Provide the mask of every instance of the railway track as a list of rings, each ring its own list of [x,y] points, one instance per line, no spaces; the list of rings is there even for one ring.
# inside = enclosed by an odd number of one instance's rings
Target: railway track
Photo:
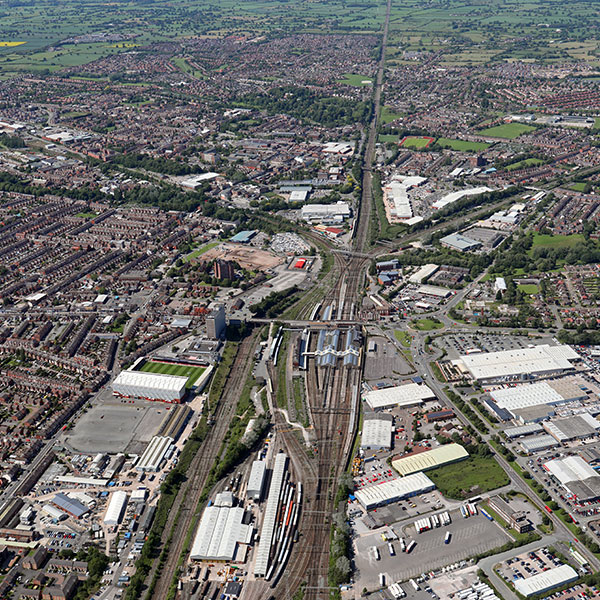
[[[187,473],[188,478],[181,487],[171,510],[161,538],[161,550],[170,541],[167,558],[154,589],[153,598],[163,599],[167,597],[168,591],[176,571],[188,531],[197,512],[200,498],[212,467],[219,455],[222,444],[234,414],[239,397],[246,380],[248,370],[252,364],[254,347],[259,333],[254,333],[241,342],[226,385],[213,419],[213,425],[191,463]]]

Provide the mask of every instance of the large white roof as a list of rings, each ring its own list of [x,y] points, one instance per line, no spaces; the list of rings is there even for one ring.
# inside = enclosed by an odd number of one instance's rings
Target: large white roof
[[[463,365],[472,375],[476,379],[483,379],[507,377],[525,374],[540,374],[557,371],[568,370],[572,368],[571,360],[576,360],[580,358],[573,349],[566,345],[555,346],[539,345],[532,348],[517,349],[494,352],[465,355],[461,356],[459,360],[453,361],[453,364]]]
[[[243,507],[227,507],[211,506],[206,508],[195,536],[191,552],[191,558],[198,560],[221,560],[230,561],[235,558],[237,543],[250,544],[252,532],[252,526],[243,524],[244,511]]]
[[[119,385],[136,386],[178,392],[184,387],[187,382],[188,378],[184,377],[139,371],[135,371],[125,370],[120,373],[114,381],[112,386]]]
[[[363,506],[367,508],[379,506],[436,488],[434,484],[424,473],[416,473],[405,477],[384,482],[380,484],[366,487],[355,492],[355,496]]]
[[[543,592],[570,582],[578,578],[578,574],[571,566],[564,564],[563,565],[524,579],[515,579],[514,585],[517,591],[525,596],[529,596]]]
[[[128,497],[126,493],[122,491],[117,491],[112,493],[111,497],[104,519],[104,523],[108,525],[116,525],[120,522]]]
[[[545,468],[563,484],[566,484],[573,481],[581,481],[599,475],[592,467],[579,456],[570,456],[562,459],[555,459],[544,464]]]
[[[564,402],[564,398],[546,382],[540,382],[538,383],[519,385],[515,387],[495,390],[491,391],[490,395],[494,401],[499,407],[512,411],[519,409],[546,404],[558,404]]]
[[[425,384],[410,383],[404,385],[376,390],[370,391],[364,394],[364,398],[369,406],[373,409],[390,407],[395,406],[411,406],[420,404],[427,399],[434,399],[435,395],[431,389]]]
[[[365,419],[363,423],[361,442],[361,447],[390,448],[391,446],[392,430],[393,426],[391,421],[379,419]]]

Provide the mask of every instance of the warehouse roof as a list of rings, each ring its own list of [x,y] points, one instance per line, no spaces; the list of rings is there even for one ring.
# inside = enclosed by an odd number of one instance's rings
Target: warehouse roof
[[[573,481],[581,481],[591,477],[597,476],[596,471],[579,456],[570,456],[565,458],[552,460],[544,464],[545,468],[563,484]]]
[[[173,438],[166,436],[154,436],[144,451],[139,461],[136,465],[136,469],[142,471],[157,471],[167,452],[173,443]]]
[[[565,402],[564,398],[546,382],[520,385],[515,387],[495,390],[491,391],[490,394],[496,404],[500,407],[512,411],[533,406],[543,405],[552,404],[550,405],[559,404]]]
[[[363,424],[361,442],[361,447],[366,448],[372,447],[381,448],[390,448],[391,444],[393,424],[389,419],[370,418],[364,420]],[[388,416],[392,415],[384,415]]]
[[[439,267],[438,265],[431,263],[422,266],[413,274],[409,277],[409,283],[416,283],[420,284],[424,279],[432,275]]]
[[[104,523],[108,525],[117,525],[120,521],[126,504],[128,500],[128,495],[122,491],[113,492],[104,517]]]
[[[520,441],[520,444],[525,451],[529,453],[539,451],[557,446],[558,442],[551,435],[545,434],[538,436],[534,437],[525,439]]]
[[[562,442],[574,439],[579,439],[595,435],[600,427],[600,422],[587,413],[580,414],[569,417],[544,423],[544,428],[557,440]]]
[[[376,485],[369,486],[356,491],[355,495],[361,504],[367,508],[372,507],[379,506],[424,492],[435,488],[435,484],[423,473],[416,473],[404,477],[387,481]]]
[[[409,383],[404,385],[376,390],[370,391],[364,394],[364,398],[369,406],[373,409],[390,407],[395,406],[411,406],[420,404],[427,399],[434,399],[435,395],[431,389],[424,384]]]
[[[247,243],[257,234],[257,230],[249,230],[245,231],[242,231],[233,236],[230,241],[238,243]]]
[[[171,391],[180,391],[187,383],[188,377],[177,376],[139,371],[133,371],[125,370],[120,373],[114,381],[112,385],[126,385],[144,387],[149,387],[162,390]]]
[[[532,423],[521,426],[505,428],[504,433],[509,438],[514,438],[522,436],[529,435],[542,432],[543,430],[542,426],[537,423]]]
[[[87,507],[77,500],[69,497],[62,493],[57,493],[51,501],[54,505],[65,512],[72,515],[77,518],[79,518],[90,511]]]
[[[459,367],[463,367],[470,372],[475,379],[484,379],[517,376],[524,374],[540,374],[549,372],[569,370],[573,368],[571,361],[580,359],[579,355],[571,348],[566,345],[551,346],[547,345],[539,345],[532,348],[517,349],[494,352],[465,355],[452,362]]]
[[[576,571],[569,565],[564,564],[560,566],[540,573],[524,579],[516,579],[514,582],[515,589],[525,596],[529,596],[547,591],[551,589],[568,583],[575,580],[579,577]]]
[[[191,558],[198,560],[219,560],[230,561],[235,559],[237,544],[250,544],[252,533],[252,526],[243,524],[244,512],[243,507],[228,507],[210,506],[205,509],[192,546]]]
[[[408,475],[420,471],[432,469],[439,466],[468,458],[469,454],[461,445],[454,443],[443,445],[428,451],[397,459],[392,462],[392,466],[402,475]]]

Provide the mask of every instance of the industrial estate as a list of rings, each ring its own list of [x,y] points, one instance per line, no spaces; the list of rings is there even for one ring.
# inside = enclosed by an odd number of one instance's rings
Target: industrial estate
[[[472,1],[325,0],[100,2],[96,0],[5,1],[0,6],[0,599],[21,600],[585,600],[600,596],[600,26],[597,3],[580,0]]]

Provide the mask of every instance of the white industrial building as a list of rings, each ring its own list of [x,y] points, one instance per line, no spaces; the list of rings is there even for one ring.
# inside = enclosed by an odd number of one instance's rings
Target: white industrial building
[[[491,188],[483,186],[465,190],[461,190],[449,193],[444,196],[432,204],[432,208],[436,209],[440,209],[444,208],[448,205],[453,203],[463,198],[463,197],[481,194],[483,193],[492,191]]]
[[[380,484],[366,487],[356,491],[354,495],[362,506],[367,510],[369,510],[407,498],[431,491],[435,489],[435,485],[424,473],[420,472],[402,478],[386,481]]]
[[[172,452],[172,448],[174,447],[172,438],[167,436],[154,436],[146,448],[136,465],[136,470],[144,472],[155,472],[159,471],[163,462],[166,458],[168,453]]]
[[[508,410],[513,414],[517,410],[534,406],[543,405],[558,405],[564,403],[565,399],[554,389],[547,382],[543,382],[521,385],[514,387],[494,390],[489,393],[491,397],[498,407]]]
[[[113,382],[112,387],[115,395],[131,398],[140,398],[152,400],[159,400],[169,402],[180,402],[185,393],[185,388],[188,378],[184,377],[139,371],[133,371],[127,370],[121,372]]]
[[[351,210],[349,205],[347,202],[339,201],[333,204],[306,204],[301,209],[301,218],[306,221],[311,222],[319,222],[323,221],[328,222],[341,222],[347,219],[351,216]]]
[[[596,499],[600,497],[600,475],[586,462],[579,456],[569,456],[562,459],[555,459],[544,464],[544,468],[554,477],[558,480],[563,487],[580,501],[588,501]]]
[[[393,423],[390,415],[385,414],[380,416],[365,416],[363,423],[361,439],[360,445],[361,449],[369,449],[373,450],[390,449],[392,444]],[[384,417],[390,417],[388,420]]]
[[[550,435],[544,434],[539,436],[531,437],[524,439],[519,442],[523,450],[528,454],[530,454],[557,447],[560,444]]]
[[[266,463],[263,461],[257,460],[253,462],[247,485],[247,497],[255,501],[260,501],[262,498],[266,475]]]
[[[451,362],[454,366],[465,374],[469,374],[475,379],[481,382],[506,381],[521,379],[527,379],[538,376],[549,376],[563,374],[574,369],[572,362],[580,359],[579,355],[570,347],[566,345],[539,345],[529,348],[464,355]]]
[[[128,497],[126,493],[122,491],[117,491],[112,493],[103,522],[107,526],[116,526],[121,522],[128,499]]]
[[[445,298],[449,297],[452,293],[450,289],[437,286],[429,285],[425,284],[420,286],[417,291],[419,294],[439,298]]]
[[[547,592],[555,588],[560,587],[578,579],[579,575],[571,566],[564,564],[558,567],[553,568],[524,579],[517,579],[513,582],[515,587],[516,591],[526,597]]]
[[[433,264],[426,264],[421,267],[413,274],[409,278],[409,282],[415,284],[422,284],[423,280],[433,275],[438,269],[440,265]]]
[[[241,556],[237,549],[240,544],[250,545],[252,537],[252,526],[243,523],[245,510],[241,507],[233,507],[212,505],[205,509],[193,543],[190,556],[195,560],[208,560],[234,562],[244,561],[245,553]]]
[[[395,176],[383,189],[386,200],[390,207],[390,216],[398,220],[406,220],[413,217],[413,211],[411,199],[409,195],[410,190],[421,185],[427,181],[427,178],[416,176]]]
[[[364,399],[372,410],[379,410],[394,407],[407,407],[420,405],[426,400],[432,400],[436,398],[434,393],[426,384],[409,383],[409,384],[369,391],[364,394]]]
[[[269,559],[277,518],[280,496],[287,470],[287,455],[279,452],[276,456],[265,510],[263,520],[260,540],[255,554],[254,575],[257,577],[265,577],[269,566]]]

